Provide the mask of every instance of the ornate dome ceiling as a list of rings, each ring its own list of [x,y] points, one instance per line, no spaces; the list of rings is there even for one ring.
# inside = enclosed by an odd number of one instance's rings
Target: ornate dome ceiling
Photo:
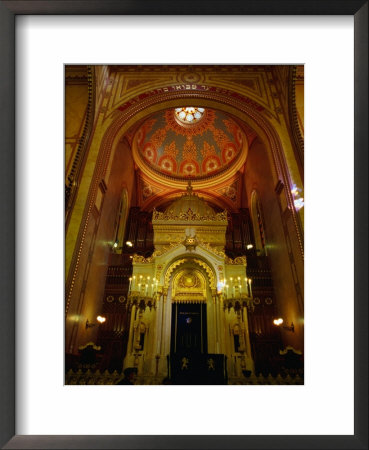
[[[180,180],[186,183],[188,179],[197,181],[215,178],[232,168],[236,171],[246,158],[247,144],[245,136],[235,121],[228,115],[222,111],[205,108],[198,106],[185,106],[157,112],[146,120],[138,130],[135,136],[133,145],[135,161],[144,172],[159,175],[161,179]]]

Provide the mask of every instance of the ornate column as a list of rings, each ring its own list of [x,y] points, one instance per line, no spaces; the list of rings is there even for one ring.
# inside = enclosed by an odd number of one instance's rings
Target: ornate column
[[[225,354],[226,354],[226,346],[225,325],[225,312],[223,298],[224,297],[220,297],[220,301],[218,304],[218,315],[219,337],[219,345],[220,353]]]
[[[160,355],[161,345],[161,338],[162,330],[161,332],[162,325],[162,321],[163,301],[163,296],[160,292],[160,294],[157,300],[156,324],[155,336],[156,342],[156,350],[155,348],[156,355]]]
[[[226,325],[225,332],[225,354],[227,354],[229,359],[230,357],[231,359],[232,351],[232,346],[233,342],[231,342],[231,337],[230,322],[230,318],[233,307],[232,305],[231,307],[226,309],[225,312],[225,327]]]
[[[139,349],[140,333],[140,328],[143,314],[145,310],[145,305],[146,304],[142,305],[141,304],[137,306],[138,316],[137,321],[134,322],[133,342],[133,349],[134,353],[137,353]]]
[[[162,309],[161,320],[161,329],[160,348],[160,354],[162,357],[164,350],[164,338],[165,320],[165,311],[166,303],[168,292],[167,290],[164,290],[163,293]]]
[[[134,331],[134,325],[136,310],[136,305],[132,303],[131,308],[130,326],[129,329],[129,337],[128,341],[127,350],[126,360],[131,356],[132,352],[133,341]]]
[[[217,311],[218,295],[215,293],[214,292],[212,296],[213,302],[213,323],[215,340],[215,344],[214,349],[215,347],[215,353],[219,353],[219,335],[218,331],[217,314],[218,316]]]
[[[220,309],[221,299],[221,294],[220,294],[218,295],[217,295],[215,308],[216,312],[216,334],[217,338],[216,347],[216,352],[219,354],[223,353],[222,352],[222,348],[221,344],[222,338],[221,340],[220,320],[220,315],[221,307]]]
[[[248,317],[247,312],[247,308],[244,304],[243,309],[243,318],[245,334],[246,352],[248,357],[251,359],[251,348],[249,332]]]
[[[235,362],[233,354],[234,343],[232,338],[233,336],[231,331],[230,326],[232,311],[234,312],[234,306],[232,301],[231,306],[225,309],[225,323],[226,327],[225,334],[225,354],[227,355],[228,363],[228,373],[230,377],[234,376],[235,372]]]

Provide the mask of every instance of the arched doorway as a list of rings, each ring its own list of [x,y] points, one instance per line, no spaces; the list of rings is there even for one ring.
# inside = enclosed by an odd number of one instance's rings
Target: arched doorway
[[[172,306],[171,327],[171,354],[178,353],[191,355],[196,354],[205,354],[208,352],[207,339],[207,298],[209,294],[208,284],[205,276],[190,261],[185,267],[179,270],[173,275],[172,282],[172,295],[171,302]]]
[[[216,352],[216,341],[218,334],[217,325],[218,321],[217,312],[219,299],[214,294],[211,287],[213,283],[211,267],[209,263],[201,260],[201,267],[197,258],[184,258],[181,263],[171,274],[169,283],[167,305],[170,320],[168,338],[170,335],[170,351],[168,357],[168,368],[172,384],[225,384],[227,378],[226,355]]]

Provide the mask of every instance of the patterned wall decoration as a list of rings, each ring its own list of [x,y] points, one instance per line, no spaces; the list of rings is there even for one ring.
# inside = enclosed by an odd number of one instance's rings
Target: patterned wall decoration
[[[187,177],[193,179],[201,179],[216,175],[226,170],[238,159],[243,147],[243,133],[234,120],[223,112],[210,109],[206,109],[202,118],[194,124],[182,124],[177,120],[173,108],[155,114],[145,121],[137,133],[137,145],[140,157],[152,169],[162,174],[168,175],[174,178],[180,178]]]
[[[155,195],[155,191],[151,185],[147,183],[143,183],[142,190],[142,194],[143,200],[146,200],[154,195]]]
[[[236,210],[241,207],[242,176],[242,172],[239,172],[225,182],[221,184],[215,186],[211,189],[214,195],[226,205],[225,208],[231,211]]]
[[[251,103],[258,111],[264,111],[277,118],[275,111],[275,105],[270,90],[269,83],[273,66],[252,66],[244,65],[226,66],[180,66],[166,66],[152,65],[130,66],[120,65],[116,66],[109,66],[109,80],[116,88],[115,90],[107,89],[105,98],[106,104],[105,119],[117,108],[123,110],[128,106],[138,102],[144,97],[167,92],[185,90],[214,92],[222,91],[225,95],[236,96],[241,101]]]
[[[169,198],[173,195],[179,195],[178,190],[174,190],[169,188],[164,185],[157,182],[144,175],[141,170],[138,168],[136,172],[137,176],[137,205],[141,207],[144,210],[149,210],[151,211],[153,207],[152,204],[156,205],[161,202],[162,198]],[[150,206],[147,209],[147,205],[152,205]]]
[[[236,181],[222,189],[222,194],[233,202],[237,202],[238,194],[238,186],[239,182],[237,179]]]

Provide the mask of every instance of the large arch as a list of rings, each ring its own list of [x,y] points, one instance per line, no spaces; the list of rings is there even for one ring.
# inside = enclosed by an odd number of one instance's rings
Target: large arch
[[[73,294],[73,290],[78,274],[81,253],[86,239],[86,232],[96,199],[99,185],[103,179],[108,180],[116,149],[119,142],[129,129],[136,123],[143,120],[154,112],[163,109],[178,106],[179,100],[190,99],[201,100],[202,106],[223,110],[252,127],[258,134],[266,149],[271,163],[272,172],[275,186],[280,181],[285,187],[286,202],[291,212],[295,231],[301,255],[303,259],[303,234],[300,220],[294,207],[291,189],[292,182],[282,144],[277,131],[269,120],[260,112],[255,109],[255,103],[246,103],[232,96],[227,96],[218,92],[201,92],[182,91],[178,92],[171,92],[141,99],[140,102],[134,103],[124,111],[117,110],[113,121],[102,137],[92,176],[84,181],[88,184],[88,189],[78,194],[83,195],[87,190],[87,197],[81,219],[78,233],[75,239],[74,250],[69,267],[66,285],[66,302],[67,310]]]
[[[286,186],[285,193],[287,202],[292,214],[301,253],[303,257],[303,236],[301,224],[293,203],[293,197],[291,193],[292,182],[280,139],[273,125],[259,112],[255,108],[232,97],[227,97],[217,92],[202,92],[181,91],[172,92],[142,99],[139,103],[133,105],[122,112],[118,111],[119,115],[108,128],[102,139],[99,153],[88,194],[86,207],[83,213],[82,225],[84,224],[78,235],[71,266],[74,267],[80,247],[83,243],[83,232],[86,227],[97,191],[98,183],[108,175],[114,154],[114,149],[117,143],[123,136],[136,122],[145,118],[154,112],[163,109],[178,106],[178,99],[195,99],[200,100],[204,106],[223,110],[237,117],[254,128],[266,146],[272,163],[275,184],[280,180]],[[69,288],[75,274],[69,273],[67,284]]]

